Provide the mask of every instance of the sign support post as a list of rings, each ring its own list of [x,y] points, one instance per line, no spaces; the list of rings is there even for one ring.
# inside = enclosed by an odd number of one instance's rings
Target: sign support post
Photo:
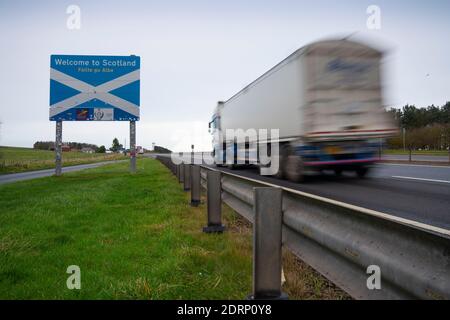
[[[55,150],[55,173],[56,177],[61,175],[62,167],[62,139],[62,121],[56,121],[56,129]]]
[[[135,174],[136,170],[136,122],[134,121],[130,121],[130,172]]]

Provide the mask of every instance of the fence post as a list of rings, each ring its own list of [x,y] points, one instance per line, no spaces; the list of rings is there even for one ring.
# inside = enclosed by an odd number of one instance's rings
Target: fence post
[[[191,180],[191,175],[190,164],[184,164],[184,191],[188,191],[190,190]]]
[[[219,233],[223,232],[226,228],[222,225],[221,218],[221,175],[220,171],[216,171],[208,170],[207,173],[207,220],[208,218],[207,225],[203,228],[203,232],[208,233]]]
[[[201,179],[200,172],[200,166],[196,165],[192,165],[191,168],[191,206],[193,206],[197,207],[200,203],[200,190],[201,186],[200,183]]]
[[[257,299],[288,299],[287,295],[281,291],[282,255],[281,247],[282,245],[282,189],[271,187],[258,187],[254,189],[254,210],[253,237],[253,292],[248,298],[252,300]]]

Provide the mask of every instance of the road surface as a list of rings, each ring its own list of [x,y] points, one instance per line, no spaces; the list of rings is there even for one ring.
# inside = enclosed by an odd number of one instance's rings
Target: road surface
[[[266,176],[259,176],[257,168],[251,168],[232,170],[225,168],[215,168],[220,170],[269,182],[278,185],[302,191],[381,212],[447,229],[450,229],[450,167],[446,166],[403,164],[379,163],[373,167],[368,177],[364,179],[357,178],[354,173],[343,173],[342,177],[337,177],[331,172],[326,172],[322,175],[308,177],[304,183],[295,183]]]
[[[46,170],[41,170],[24,172],[11,174],[0,175],[0,185],[3,184],[20,181],[50,176],[54,175],[56,169],[44,169]],[[63,167],[61,172],[68,172],[75,171],[92,168],[95,168],[103,165],[115,163],[123,161],[128,161],[126,160],[116,160],[112,161],[107,161],[94,163]]]

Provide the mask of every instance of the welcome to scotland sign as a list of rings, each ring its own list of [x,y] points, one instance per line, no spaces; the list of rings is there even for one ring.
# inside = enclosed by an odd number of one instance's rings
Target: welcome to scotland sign
[[[136,56],[86,56],[64,55],[51,55],[50,70],[50,102],[49,117],[51,121],[139,121],[140,89],[140,57]]]

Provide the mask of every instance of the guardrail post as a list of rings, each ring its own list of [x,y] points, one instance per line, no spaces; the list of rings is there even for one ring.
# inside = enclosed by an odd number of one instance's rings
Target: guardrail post
[[[225,229],[221,221],[221,175],[220,171],[207,170],[207,213],[208,217],[207,226],[203,227],[203,232],[208,233],[222,233]]]
[[[282,245],[282,189],[271,187],[258,187],[254,189],[254,213],[253,236],[253,292],[248,299],[279,299],[283,300],[288,298],[286,294],[281,291],[282,255],[281,247]]]
[[[184,164],[184,191],[188,191],[190,190],[191,180],[191,175],[190,164]]]
[[[180,183],[184,183],[184,163],[181,163],[179,166],[179,181]]]
[[[192,165],[191,168],[191,206],[193,206],[197,207],[200,203],[200,190],[201,186],[200,183],[201,178],[200,173],[200,166],[196,165]]]

